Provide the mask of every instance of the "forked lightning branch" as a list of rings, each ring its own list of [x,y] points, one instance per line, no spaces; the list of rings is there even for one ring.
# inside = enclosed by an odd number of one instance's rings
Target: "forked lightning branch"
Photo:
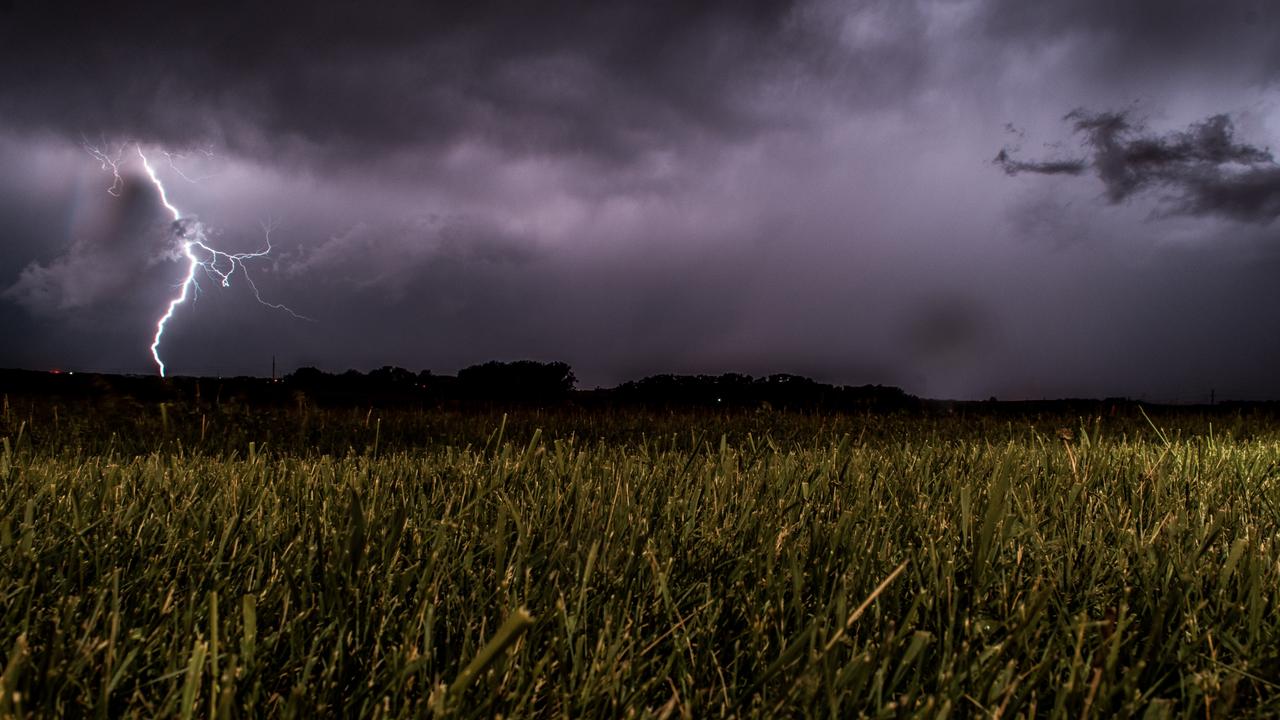
[[[271,251],[271,226],[263,225],[265,248],[257,252],[229,253],[215,249],[208,244],[204,226],[198,218],[184,215],[170,200],[166,188],[140,144],[133,144],[133,148],[149,180],[157,190],[161,204],[172,216],[178,260],[186,261],[185,275],[176,287],[177,293],[168,303],[163,313],[156,322],[150,350],[160,375],[165,377],[166,367],[161,356],[161,346],[166,328],[180,306],[200,292],[199,278],[201,274],[222,287],[229,287],[238,269],[260,304],[286,312],[299,319],[310,320],[281,304],[268,302],[263,299],[246,266],[246,261],[267,256]],[[85,149],[113,174],[113,183],[107,192],[118,197],[124,183],[120,171],[124,161],[124,147],[111,155],[87,143]],[[166,153],[172,165],[174,157]]]

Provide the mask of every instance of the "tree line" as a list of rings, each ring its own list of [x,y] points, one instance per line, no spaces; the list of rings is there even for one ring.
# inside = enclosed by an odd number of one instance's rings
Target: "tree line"
[[[315,367],[302,367],[277,380],[253,377],[211,378],[37,372],[22,370],[0,370],[0,392],[27,395],[97,396],[126,395],[142,400],[164,400],[183,396],[215,401],[231,398],[260,403],[290,403],[301,399],[325,405],[563,405],[644,407],[653,409],[670,408],[828,409],[833,410],[890,409],[918,407],[919,399],[896,387],[876,385],[835,386],[797,375],[779,374],[757,377],[738,373],[685,375],[661,374],[627,382],[612,388],[578,389],[576,375],[567,363],[525,360],[510,362],[492,361],[466,367],[452,375],[387,366],[364,373],[355,369],[333,374]]]

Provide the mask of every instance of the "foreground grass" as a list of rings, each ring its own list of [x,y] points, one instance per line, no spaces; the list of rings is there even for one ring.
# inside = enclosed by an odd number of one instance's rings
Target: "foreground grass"
[[[1072,438],[1012,426],[983,438],[920,420],[863,418],[861,431],[810,418],[750,416],[724,436],[571,433],[499,430],[480,443],[442,436],[420,446],[387,444],[394,422],[340,454],[306,449],[218,451],[152,437],[160,452],[126,455],[117,441],[85,447],[19,439],[12,422],[0,457],[0,652],[4,653],[0,714],[136,716],[411,715],[601,717],[829,716],[1162,716],[1280,715],[1280,447],[1269,430],[1233,436],[1110,433],[1101,423],[1075,428]]]

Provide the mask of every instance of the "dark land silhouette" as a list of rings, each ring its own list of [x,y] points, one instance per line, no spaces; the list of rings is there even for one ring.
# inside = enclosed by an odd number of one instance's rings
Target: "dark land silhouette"
[[[335,374],[312,367],[301,367],[279,378],[173,376],[165,378],[143,375],[0,369],[0,393],[14,397],[109,398],[125,397],[141,402],[191,401],[216,403],[230,400],[252,406],[291,405],[301,402],[328,407],[441,407],[458,410],[533,407],[635,408],[650,410],[708,409],[846,412],[947,412],[968,411],[1011,416],[1042,413],[1103,415],[1134,411],[1138,407],[1224,412],[1245,410],[1280,412],[1280,402],[1238,401],[1169,405],[1121,397],[1002,401],[946,400],[919,398],[891,385],[835,385],[792,374],[757,376],[736,373],[684,375],[657,374],[608,388],[578,389],[572,368],[566,362],[492,361],[467,367],[452,375],[387,366],[364,373],[354,369]]]
[[[218,400],[232,398],[252,404],[292,403],[301,397],[320,405],[394,406],[399,405],[495,406],[549,406],[576,405],[658,408],[751,408],[851,410],[917,408],[922,401],[898,388],[877,385],[836,386],[793,375],[778,374],[762,377],[731,373],[716,375],[655,375],[609,388],[577,389],[573,370],[567,363],[524,361],[488,362],[463,368],[455,375],[444,375],[425,370],[416,373],[400,367],[386,366],[367,372],[352,370],[334,374],[306,366],[277,379],[253,377],[159,377],[136,375],[0,370],[0,392],[16,395],[78,396],[82,397],[127,395],[143,401],[190,399]]]

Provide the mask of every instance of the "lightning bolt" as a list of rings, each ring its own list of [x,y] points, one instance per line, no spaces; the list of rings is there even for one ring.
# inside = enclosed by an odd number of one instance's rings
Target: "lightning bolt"
[[[245,266],[245,261],[268,256],[272,249],[270,235],[275,226],[263,224],[266,247],[258,252],[230,253],[214,249],[206,243],[207,238],[203,224],[194,217],[184,217],[179,209],[169,200],[167,190],[139,143],[134,148],[150,181],[157,191],[162,205],[172,215],[180,256],[186,263],[185,275],[177,288],[179,293],[170,300],[163,315],[157,320],[150,350],[161,377],[166,376],[166,367],[160,355],[160,348],[166,327],[180,305],[184,304],[188,298],[198,296],[200,289],[198,277],[201,273],[223,287],[229,287],[233,276],[238,268],[259,303],[265,306],[286,312],[298,319],[312,321],[307,317],[299,314],[284,305],[265,301]],[[107,192],[118,197],[124,184],[120,172],[123,150],[108,154],[85,142],[86,150],[101,163],[103,170],[111,170],[114,182]],[[165,152],[172,166],[175,156]],[[185,179],[191,179],[177,171]]]

